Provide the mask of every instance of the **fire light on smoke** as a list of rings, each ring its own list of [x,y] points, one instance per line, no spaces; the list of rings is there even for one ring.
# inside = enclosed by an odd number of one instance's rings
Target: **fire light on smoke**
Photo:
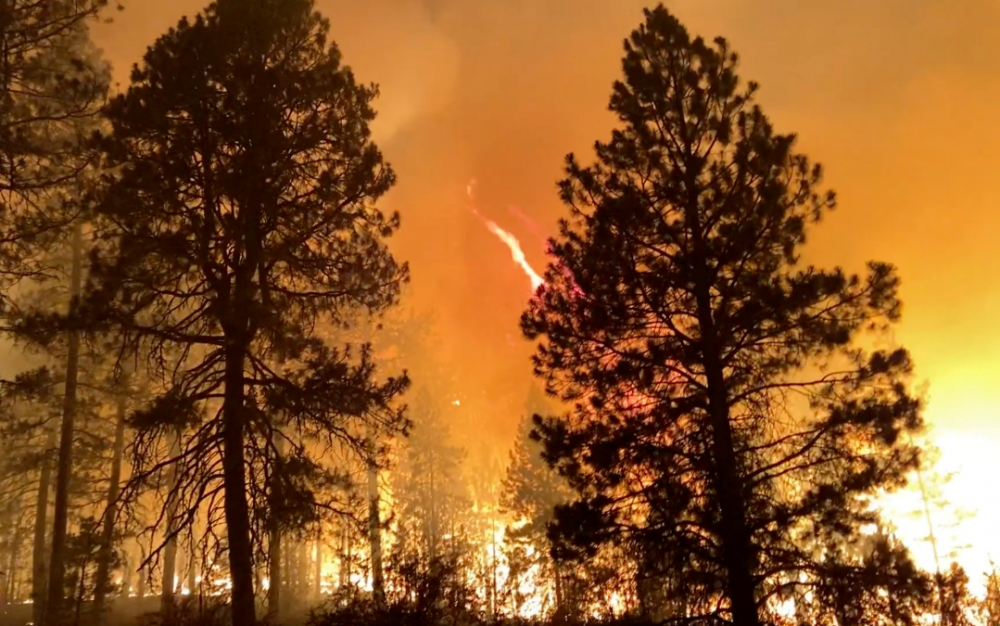
[[[481,215],[476,208],[474,202],[474,193],[475,181],[471,181],[467,188],[467,193],[471,203],[470,210],[485,226],[494,235],[510,249],[512,259],[528,277],[531,283],[532,293],[536,292],[545,281],[534,269],[529,263],[518,239],[511,233],[501,227],[493,221]]]

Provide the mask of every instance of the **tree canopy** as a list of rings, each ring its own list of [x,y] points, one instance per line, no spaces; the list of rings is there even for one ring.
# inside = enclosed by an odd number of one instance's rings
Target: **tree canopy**
[[[150,439],[181,429],[182,446],[168,462],[178,466],[180,481],[169,497],[181,529],[206,500],[223,508],[233,588],[233,622],[254,623],[253,561],[255,538],[264,537],[266,490],[282,485],[281,502],[310,503],[312,515],[323,507],[318,488],[334,478],[314,452],[334,443],[346,443],[363,455],[367,429],[393,431],[402,427],[402,413],[390,401],[406,387],[406,377],[376,379],[369,349],[365,345],[339,348],[324,340],[320,329],[349,323],[360,309],[379,310],[392,304],[408,270],[391,256],[382,241],[396,230],[399,216],[382,213],[375,203],[394,183],[393,172],[369,137],[376,89],[358,84],[327,37],[329,26],[308,0],[218,1],[158,39],[133,72],[130,88],[106,108],[110,131],[100,142],[109,176],[97,213],[102,233],[95,252],[86,314],[116,325],[162,375],[168,389],[150,409],[137,415],[136,426]],[[152,453],[139,459],[138,478],[161,467]],[[285,479],[278,482],[264,478],[280,468]],[[288,440],[284,453],[274,442]]]
[[[879,520],[871,501],[877,492],[902,486],[920,457],[906,435],[921,429],[920,403],[909,391],[910,356],[903,348],[871,349],[874,340],[899,320],[898,276],[888,263],[871,263],[863,275],[805,264],[800,259],[808,232],[834,205],[834,195],[821,189],[821,169],[795,150],[795,136],[778,133],[755,101],[758,85],[738,80],[738,58],[726,41],[695,38],[662,6],[646,11],[646,21],[626,40],[622,80],[615,84],[609,106],[620,122],[608,142],[596,143],[596,163],[585,167],[571,154],[560,190],[571,215],[561,222],[543,288],[522,320],[525,335],[539,342],[534,367],[553,393],[576,405],[569,419],[546,418],[537,424],[548,458],[575,487],[577,501],[562,510],[558,531],[566,543],[580,548],[625,541],[656,550],[659,569],[682,574],[688,614],[750,626],[772,619],[781,600],[815,598],[842,573],[827,556],[833,545],[863,533]]]

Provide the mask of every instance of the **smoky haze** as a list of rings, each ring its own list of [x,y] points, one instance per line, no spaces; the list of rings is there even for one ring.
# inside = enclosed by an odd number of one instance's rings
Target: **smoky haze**
[[[839,0],[830,3],[793,0],[682,0],[667,4],[692,31],[710,37],[723,34],[742,55],[742,75],[762,83],[760,100],[780,131],[796,130],[805,152],[826,166],[827,183],[839,193],[839,208],[815,235],[809,252],[816,261],[853,267],[870,258],[891,260],[900,267],[906,308],[898,340],[913,351],[921,378],[931,382],[929,414],[945,466],[984,474],[1000,449],[1000,385],[996,385],[1000,334],[993,322],[1000,298],[1000,257],[991,252],[1000,237],[1000,192],[995,184],[1000,128],[995,122],[1000,93],[1000,2],[990,0]],[[440,357],[454,371],[465,399],[463,440],[508,449],[531,381],[530,346],[521,337],[517,322],[530,294],[529,278],[511,261],[510,253],[468,209],[467,185],[477,180],[477,210],[519,238],[530,262],[541,272],[546,248],[538,233],[551,234],[564,211],[555,192],[566,152],[587,154],[594,140],[607,138],[614,120],[605,110],[612,82],[618,75],[622,40],[642,19],[640,0],[320,0],[317,7],[331,20],[333,37],[360,79],[381,85],[375,136],[400,177],[386,204],[402,213],[403,227],[393,246],[413,267],[413,306],[436,316]],[[184,15],[193,15],[206,4],[200,0],[133,0],[94,34],[124,87],[128,70],[152,41]],[[951,498],[978,511],[983,529],[1000,520],[1000,512],[973,498],[972,480],[957,476]]]

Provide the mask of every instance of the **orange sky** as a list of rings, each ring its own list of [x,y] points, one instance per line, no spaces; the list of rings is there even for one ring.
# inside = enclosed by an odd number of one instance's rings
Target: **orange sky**
[[[897,338],[915,354],[920,378],[930,382],[931,403],[927,415],[942,451],[942,468],[960,470],[947,494],[961,507],[979,512],[968,527],[978,548],[962,555],[975,568],[991,553],[1000,558],[1000,507],[978,481],[993,480],[1000,452],[1000,331],[993,322],[1000,307],[1000,257],[992,252],[1000,236],[1000,155],[1000,36],[1000,0],[676,0],[667,4],[693,31],[711,37],[724,34],[743,57],[743,76],[762,83],[760,101],[780,130],[800,133],[802,150],[827,167],[827,183],[839,193],[840,207],[814,235],[809,257],[858,269],[867,258],[893,261],[902,269],[905,316]],[[564,154],[570,151],[585,153],[594,140],[607,138],[612,120],[605,111],[611,83],[617,77],[622,39],[642,20],[640,0],[319,0],[319,8],[331,19],[333,35],[360,79],[382,85],[377,138],[401,180],[387,202],[405,218],[396,249],[412,264],[416,305],[437,314],[446,353],[471,401],[464,403],[468,440],[508,445],[530,382],[529,347],[520,337],[516,322],[529,294],[528,279],[511,260],[509,251],[466,208],[466,184],[476,178],[479,211],[521,238],[530,261],[541,271],[544,246],[507,207],[515,204],[550,233],[562,210],[554,192]],[[197,12],[204,0],[124,0],[127,9],[95,33],[122,82],[146,46],[182,15]]]

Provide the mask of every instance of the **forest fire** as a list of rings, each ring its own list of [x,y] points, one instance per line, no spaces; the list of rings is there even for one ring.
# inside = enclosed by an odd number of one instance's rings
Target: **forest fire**
[[[992,101],[978,121],[962,109],[983,86],[968,46],[1000,18],[1000,3],[974,3],[975,24],[921,0],[912,20],[877,23],[896,9],[862,12],[860,3],[786,3],[779,25],[733,0],[668,8],[599,1],[568,14],[558,2],[483,0],[178,0],[167,2],[96,0],[5,0],[0,16],[4,71],[0,73],[0,335],[4,336],[0,411],[0,626],[134,626],[138,624],[440,626],[872,625],[995,626],[1000,623],[1000,573],[988,559],[998,548],[994,524],[967,525],[949,497],[983,501],[982,476],[995,474],[997,438],[937,435],[922,380],[952,396],[945,412],[1000,414],[1000,392],[969,391],[971,362],[994,390],[996,354],[987,354],[995,268],[969,251],[980,234],[992,259],[992,220],[933,218],[976,184],[983,199],[995,186],[977,148],[991,145]],[[906,230],[931,233],[932,247],[901,244],[891,206],[926,201]],[[752,67],[721,37],[699,37],[685,26],[687,18],[701,27],[733,30]],[[944,455],[982,461],[961,483],[946,481]],[[784,52],[797,50],[812,67],[841,68],[803,81]],[[900,49],[897,30],[927,44],[899,70]],[[517,203],[505,207],[466,179],[474,172]],[[907,98],[926,108],[916,127],[903,126]],[[848,104],[841,74],[863,85],[864,98]],[[812,46],[811,24],[847,29]],[[866,63],[833,51],[863,39]],[[961,333],[976,334],[968,353],[953,352]],[[974,306],[990,310],[977,324],[960,317]],[[837,219],[824,219],[845,198]]]

